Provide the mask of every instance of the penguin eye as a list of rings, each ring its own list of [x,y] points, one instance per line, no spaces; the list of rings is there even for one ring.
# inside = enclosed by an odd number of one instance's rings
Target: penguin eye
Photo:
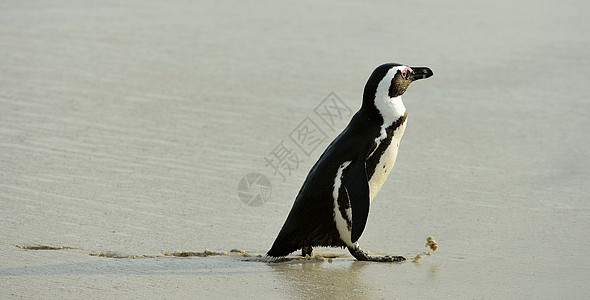
[[[407,80],[408,79],[408,75],[412,73],[414,71],[411,68],[407,67],[406,66],[403,70],[399,70],[400,74],[401,74],[402,78]]]

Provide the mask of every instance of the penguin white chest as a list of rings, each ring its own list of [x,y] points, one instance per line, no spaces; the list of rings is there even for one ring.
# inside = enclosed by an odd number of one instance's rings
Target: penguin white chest
[[[393,136],[390,143],[381,156],[376,166],[375,170],[373,174],[369,180],[370,201],[372,201],[379,191],[383,185],[393,167],[396,160],[400,142],[406,127],[406,122],[404,122],[393,132]],[[377,143],[383,142],[378,140]]]

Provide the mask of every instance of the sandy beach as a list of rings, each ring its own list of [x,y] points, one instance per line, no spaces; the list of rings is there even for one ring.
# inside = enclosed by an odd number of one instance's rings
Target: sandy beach
[[[584,298],[589,294],[590,154],[590,75],[588,2],[555,1],[416,2],[363,4],[350,1],[282,4],[270,1],[252,3],[224,2],[102,1],[90,4],[72,1],[0,2],[0,277],[0,299],[70,298],[85,299],[133,298],[180,299],[270,298],[275,299],[341,298],[376,299],[531,299]],[[412,257],[425,252],[426,237],[434,236],[440,248],[419,260],[393,264],[358,262],[343,249],[317,248],[325,258],[270,264],[256,257],[266,253],[280,229],[311,166],[360,106],[364,83],[375,67],[388,61],[431,68],[435,76],[412,85],[403,97],[408,111],[408,123],[392,173],[371,206],[368,223],[359,243],[372,253]],[[299,144],[295,132],[303,126],[317,128],[318,142],[312,146]],[[206,249],[227,255],[178,257],[172,254],[202,252]],[[279,149],[289,154],[277,169],[272,166]],[[336,105],[341,113],[328,116],[322,112]]]

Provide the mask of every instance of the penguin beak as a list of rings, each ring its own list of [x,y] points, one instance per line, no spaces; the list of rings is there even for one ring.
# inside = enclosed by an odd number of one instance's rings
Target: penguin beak
[[[430,68],[426,67],[411,67],[412,71],[408,77],[413,81],[414,81],[431,77],[433,75],[433,71]]]

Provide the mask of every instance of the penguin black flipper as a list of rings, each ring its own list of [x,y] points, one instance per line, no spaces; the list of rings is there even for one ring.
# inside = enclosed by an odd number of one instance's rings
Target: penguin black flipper
[[[343,179],[343,183],[348,193],[352,214],[352,227],[351,240],[353,243],[357,242],[365,228],[369,212],[370,201],[369,188],[366,169],[365,154],[360,157],[353,163],[349,167],[349,169]]]

